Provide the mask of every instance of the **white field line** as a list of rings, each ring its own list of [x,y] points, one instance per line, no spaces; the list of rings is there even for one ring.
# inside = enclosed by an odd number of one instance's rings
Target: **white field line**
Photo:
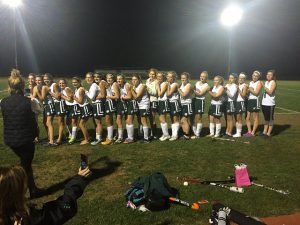
[[[300,113],[298,113],[274,113],[277,115],[296,115]]]
[[[300,112],[293,110],[288,109],[280,107],[275,106],[277,107],[276,108],[286,111],[297,114],[300,113]]]
[[[280,90],[284,90],[293,91],[300,92],[300,90],[296,89],[280,88],[277,89]]]
[[[9,91],[7,90],[0,90],[0,93]]]

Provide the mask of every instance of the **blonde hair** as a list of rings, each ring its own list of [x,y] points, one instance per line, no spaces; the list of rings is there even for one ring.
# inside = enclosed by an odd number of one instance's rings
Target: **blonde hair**
[[[148,72],[149,75],[150,72],[154,72],[156,78],[158,72],[157,69],[153,68],[150,68]]]
[[[262,78],[261,77],[261,72],[257,70],[256,70],[252,73],[256,73],[259,77],[258,79]]]
[[[171,75],[175,81],[177,78],[177,73],[174,71],[168,71],[167,74],[171,74]]]
[[[182,75],[186,76],[186,77],[189,81],[190,77],[190,74],[188,72],[185,72],[181,73],[181,76],[184,76]]]
[[[224,78],[222,76],[218,75],[213,78],[218,78],[219,79],[219,83],[222,85],[224,85]]]
[[[0,224],[10,224],[11,221],[19,221],[23,218],[25,218],[29,215],[29,211],[26,202],[25,194],[27,189],[27,178],[26,174],[24,170],[21,166],[14,166],[10,167],[0,167],[0,194],[1,192],[0,199]]]
[[[25,87],[25,82],[23,78],[20,74],[20,71],[16,69],[12,69],[10,76],[8,79],[9,91],[12,93],[16,93],[23,92]]]

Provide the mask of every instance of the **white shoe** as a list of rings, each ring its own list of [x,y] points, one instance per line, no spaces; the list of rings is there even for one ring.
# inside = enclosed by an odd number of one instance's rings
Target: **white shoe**
[[[170,141],[174,141],[178,139],[178,137],[173,137],[173,136],[168,140]]]
[[[242,135],[237,133],[232,136],[232,137],[236,138],[241,137],[241,136]]]
[[[195,135],[190,137],[192,138],[190,139],[197,139],[201,137],[199,136]]]
[[[221,136],[219,134],[215,134],[214,137],[217,138]]]
[[[168,136],[163,135],[158,139],[161,141],[165,141],[169,139],[170,139],[170,138],[169,134]]]

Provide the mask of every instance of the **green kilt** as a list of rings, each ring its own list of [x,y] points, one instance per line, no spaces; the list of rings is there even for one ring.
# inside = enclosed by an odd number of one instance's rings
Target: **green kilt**
[[[158,103],[158,112],[161,116],[161,114],[165,114],[169,112],[170,112],[169,104],[168,100],[159,100]]]

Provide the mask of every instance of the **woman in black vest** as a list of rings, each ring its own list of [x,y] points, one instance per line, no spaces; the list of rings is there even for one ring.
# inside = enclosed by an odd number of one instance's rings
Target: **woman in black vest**
[[[37,124],[34,113],[32,110],[32,104],[29,98],[24,96],[24,92],[25,82],[21,76],[19,71],[13,68],[11,75],[8,79],[9,88],[11,96],[4,98],[1,102],[1,107],[3,118],[4,138],[5,144],[9,146],[15,153],[20,159],[21,165],[27,173],[28,181],[28,185],[30,192],[30,197],[35,197],[40,194],[40,190],[36,188],[33,176],[32,166],[32,162],[34,155],[35,147],[34,140],[38,133],[37,130]]]

